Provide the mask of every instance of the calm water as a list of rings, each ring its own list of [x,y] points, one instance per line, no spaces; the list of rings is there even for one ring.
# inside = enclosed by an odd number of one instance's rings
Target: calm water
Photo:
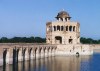
[[[100,54],[94,54],[91,56],[83,56],[77,57],[73,56],[63,57],[51,57],[43,59],[33,60],[22,62],[16,63],[12,65],[7,65],[3,67],[0,67],[0,71],[100,71]]]

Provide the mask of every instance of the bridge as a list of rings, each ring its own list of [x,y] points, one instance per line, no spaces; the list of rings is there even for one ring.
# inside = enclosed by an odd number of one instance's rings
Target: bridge
[[[53,56],[55,56],[55,54],[57,47],[56,45],[43,44],[39,44],[27,43],[1,43],[0,46],[0,65],[7,64],[11,64],[15,61],[16,62],[25,60],[36,59],[48,57]]]

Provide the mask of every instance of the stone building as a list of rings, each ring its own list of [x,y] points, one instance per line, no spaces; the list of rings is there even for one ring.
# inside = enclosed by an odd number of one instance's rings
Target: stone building
[[[71,17],[70,16],[67,12],[63,11],[61,11],[61,13],[60,11],[56,17],[54,17],[58,20],[51,22],[47,22],[46,27],[46,43],[51,44],[79,44],[80,42],[80,24],[78,22],[74,22],[70,21]]]

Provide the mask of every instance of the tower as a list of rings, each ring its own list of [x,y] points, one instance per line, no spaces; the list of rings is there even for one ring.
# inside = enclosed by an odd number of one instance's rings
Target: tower
[[[70,21],[71,17],[70,16],[67,12],[63,11],[62,11],[58,13],[56,17],[57,21],[49,22],[47,22],[46,27],[46,43],[51,44],[79,44],[80,42],[80,24],[77,22],[72,22]]]

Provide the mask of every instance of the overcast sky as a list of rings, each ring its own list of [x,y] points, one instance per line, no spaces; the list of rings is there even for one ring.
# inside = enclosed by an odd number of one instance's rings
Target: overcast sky
[[[84,37],[89,37],[95,39],[100,39],[100,0],[0,0],[0,37],[12,37],[16,36],[25,37],[36,36],[45,37],[46,27],[46,22],[50,21],[54,21],[56,20],[55,17],[56,16],[58,12],[62,11],[63,9],[69,13],[72,18],[71,21],[76,21],[80,22],[81,36]]]

